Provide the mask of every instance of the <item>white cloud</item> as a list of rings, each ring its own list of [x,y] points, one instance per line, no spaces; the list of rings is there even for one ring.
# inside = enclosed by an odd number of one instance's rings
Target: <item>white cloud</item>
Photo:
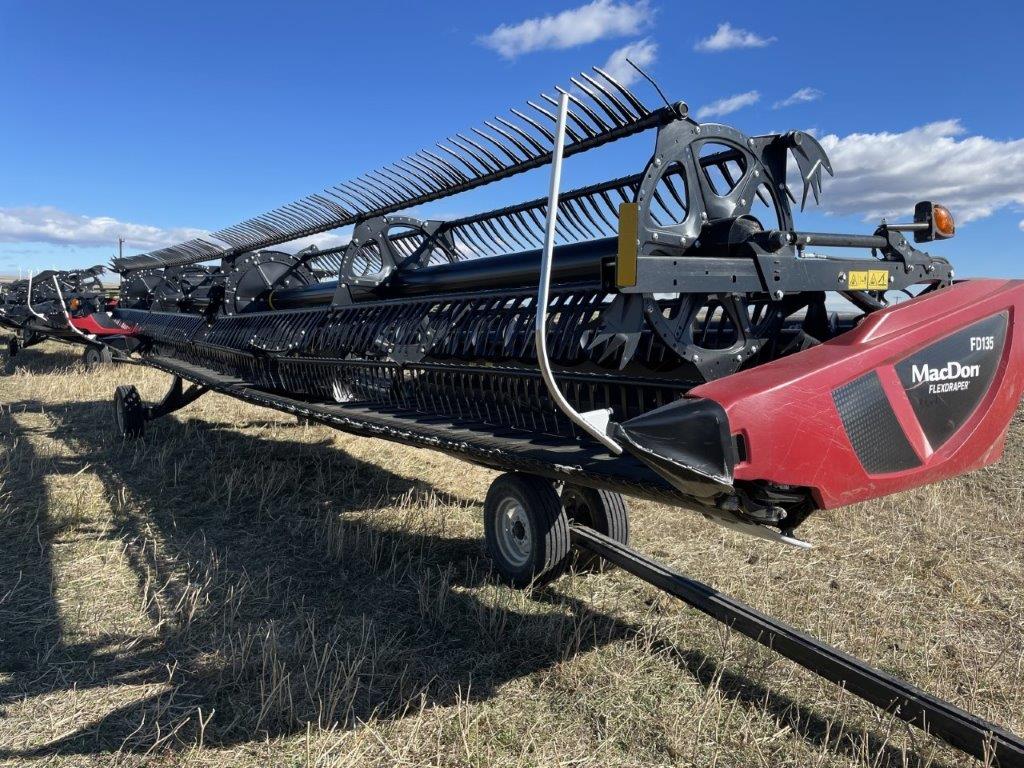
[[[278,250],[293,254],[311,245],[315,245],[321,251],[345,245],[351,240],[351,231],[342,234],[332,231],[314,234],[276,246],[272,246],[273,250]]]
[[[820,139],[831,159],[837,176],[827,184],[822,203],[826,210],[839,214],[858,214],[870,219],[885,216],[907,216],[916,201],[930,199],[948,206],[959,223],[983,218],[1004,207],[1024,204],[1024,138],[1002,141],[982,136],[969,136],[958,119],[926,124],[901,133],[856,133],[841,137],[831,133]]]
[[[51,206],[27,206],[15,208],[0,208],[0,242],[41,242],[65,245],[92,246],[108,245],[116,247],[118,237],[124,237],[128,246],[133,249],[151,249],[170,245],[208,234],[203,230],[188,228],[177,228],[167,229],[154,226],[124,222],[105,216],[93,217],[70,213]]]
[[[724,116],[733,113],[740,109],[757,103],[760,99],[759,91],[754,90],[724,98],[703,106],[697,111],[696,116],[699,121],[709,117]]]
[[[631,85],[639,75],[636,69],[630,65],[629,60],[641,68],[646,68],[654,63],[658,48],[657,44],[646,38],[629,44],[613,52],[602,68],[606,72],[618,82],[625,86]]]
[[[1024,231],[1024,220],[1021,220],[1019,223],[1019,227],[1023,233]]]
[[[778,109],[792,106],[799,103],[803,103],[815,101],[819,99],[824,95],[822,91],[811,87],[804,87],[799,89],[785,99],[775,102],[772,109]]]
[[[732,49],[764,47],[778,39],[774,37],[764,37],[750,31],[734,27],[730,23],[726,22],[719,25],[715,33],[709,37],[701,40],[695,45],[695,50],[702,52],[720,52]]]
[[[624,2],[617,3],[612,0],[595,0],[588,4],[553,15],[528,19],[516,24],[503,24],[478,40],[481,44],[496,51],[504,57],[510,59],[522,54],[545,49],[564,49],[607,38],[635,34],[648,24],[653,13],[649,8],[648,0],[638,0],[634,3]]]

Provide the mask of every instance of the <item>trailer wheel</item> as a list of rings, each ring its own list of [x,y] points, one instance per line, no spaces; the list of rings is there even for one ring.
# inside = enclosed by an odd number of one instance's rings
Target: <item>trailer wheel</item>
[[[561,575],[568,568],[571,552],[569,523],[552,483],[544,478],[520,473],[507,473],[498,477],[491,485],[484,504],[484,521],[486,548],[502,580],[518,589],[542,585]]]
[[[115,417],[116,427],[122,438],[126,440],[144,437],[146,417],[145,408],[136,387],[132,385],[121,385],[116,388],[114,400]]]
[[[85,347],[82,358],[85,365],[89,367],[112,362],[112,352],[105,346],[96,346],[90,345]]]
[[[589,527],[622,544],[628,545],[630,533],[629,516],[629,508],[623,496],[614,492],[566,483],[561,486],[559,494],[564,511],[570,521],[577,524]],[[604,570],[612,566],[595,554],[585,550],[577,550],[573,566],[577,570]]]

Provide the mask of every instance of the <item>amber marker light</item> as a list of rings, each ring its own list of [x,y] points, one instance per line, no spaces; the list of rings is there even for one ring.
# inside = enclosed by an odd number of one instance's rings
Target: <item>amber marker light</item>
[[[936,235],[945,238],[951,238],[955,233],[955,224],[954,219],[949,209],[941,205],[937,204],[933,206],[933,225]]]

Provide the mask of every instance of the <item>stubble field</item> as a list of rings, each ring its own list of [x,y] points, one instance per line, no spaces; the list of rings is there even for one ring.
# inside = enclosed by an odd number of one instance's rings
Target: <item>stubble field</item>
[[[139,366],[80,367],[75,349],[48,344],[8,361],[0,386],[0,765],[366,766],[928,766],[976,764],[621,572],[567,576],[532,596],[493,584],[482,548],[481,502],[494,473],[438,454],[340,433],[213,394],[150,426],[145,441],[124,444],[114,433],[110,402],[115,385],[134,382],[149,401],[161,396],[169,378]],[[816,548],[799,552],[724,531],[683,510],[633,501],[633,545],[726,592],[1020,734],[1024,730],[1024,420],[1018,413],[1002,463],[969,476],[864,505],[814,515],[801,532]]]

